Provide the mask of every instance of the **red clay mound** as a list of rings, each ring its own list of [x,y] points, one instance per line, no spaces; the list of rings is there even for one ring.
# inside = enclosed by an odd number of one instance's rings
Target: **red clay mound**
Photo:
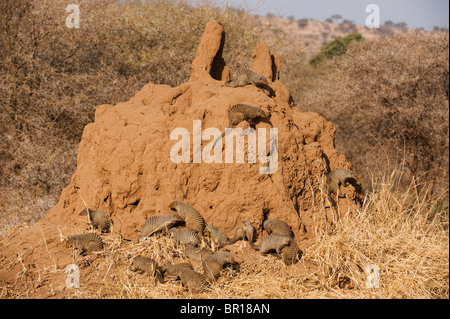
[[[152,215],[170,213],[169,204],[174,200],[181,200],[197,209],[208,223],[220,228],[231,236],[233,229],[247,218],[261,231],[262,221],[267,218],[278,218],[290,223],[300,247],[304,247],[314,241],[314,227],[324,220],[317,212],[326,204],[322,189],[322,177],[327,170],[352,167],[343,155],[334,148],[335,129],[318,114],[302,112],[292,100],[286,87],[279,79],[281,63],[278,54],[271,54],[266,44],[260,44],[254,51],[252,70],[265,76],[269,81],[269,88],[263,89],[250,85],[239,88],[225,87],[224,82],[230,79],[230,71],[221,55],[224,45],[224,32],[221,23],[212,20],[206,27],[192,65],[192,75],[189,81],[177,87],[149,83],[129,101],[115,105],[102,105],[97,108],[94,122],[85,127],[78,153],[77,168],[68,187],[62,192],[59,203],[48,213],[44,220],[9,239],[3,239],[2,255],[15,254],[17,245],[34,245],[33,234],[41,239],[45,235],[35,227],[70,230],[85,228],[86,217],[78,216],[84,206],[81,196],[90,208],[106,211],[114,220],[114,231],[129,239],[136,239],[146,219]],[[202,132],[208,128],[218,128],[223,132],[228,125],[227,109],[238,102],[258,107],[268,113],[273,127],[278,129],[278,166],[274,174],[260,174],[261,163],[249,163],[247,154],[244,163],[225,163],[225,152],[216,147],[216,151],[222,154],[222,163],[205,163],[201,157],[200,163],[194,163],[193,146],[193,120],[200,121]],[[190,163],[174,163],[170,156],[172,148],[180,139],[170,140],[171,132],[176,128],[186,128],[190,133]],[[355,207],[347,208],[347,198],[340,203],[341,212],[347,213]],[[265,128],[269,136],[270,123],[261,122],[256,124],[256,129]],[[201,141],[202,149],[213,141],[213,136]],[[357,196],[349,186],[347,197],[351,199]],[[244,129],[249,127],[248,122],[241,122],[238,127]],[[56,230],[46,237],[59,236]],[[269,152],[269,137],[266,146]]]

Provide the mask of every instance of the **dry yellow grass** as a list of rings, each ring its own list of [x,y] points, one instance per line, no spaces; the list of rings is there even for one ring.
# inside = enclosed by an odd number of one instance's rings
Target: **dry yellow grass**
[[[180,298],[211,299],[260,299],[347,298],[381,298],[436,299],[449,297],[449,263],[448,211],[437,211],[435,203],[427,203],[421,200],[414,204],[414,197],[406,193],[398,193],[392,190],[393,177],[374,184],[375,191],[366,195],[364,206],[357,216],[342,218],[332,234],[318,233],[318,241],[304,251],[301,261],[293,266],[285,266],[281,260],[270,255],[264,256],[251,250],[247,243],[239,242],[233,246],[239,267],[225,269],[217,282],[211,284],[209,291],[194,295],[173,278],[163,284],[153,281],[148,275],[132,272],[129,268],[132,258],[140,254],[153,259],[160,264],[165,260],[174,263],[190,261],[183,255],[183,247],[176,247],[173,240],[163,235],[154,236],[139,243],[123,241],[118,233],[104,235],[106,250],[82,257],[73,252],[73,262],[80,267],[80,289],[69,289],[64,286],[65,271],[56,267],[47,267],[34,276],[27,274],[27,269],[17,275],[15,284],[3,287],[0,293],[0,297],[26,298],[33,295],[33,290],[53,283],[49,297],[64,298],[153,298],[176,299]],[[379,268],[379,287],[368,288],[366,281],[369,275],[367,271],[372,264]],[[0,261],[1,270],[21,262],[19,254],[14,262],[9,261],[9,266]],[[196,270],[203,273],[200,263],[193,263]],[[61,234],[62,239],[69,234]],[[49,249],[49,257],[54,253]]]

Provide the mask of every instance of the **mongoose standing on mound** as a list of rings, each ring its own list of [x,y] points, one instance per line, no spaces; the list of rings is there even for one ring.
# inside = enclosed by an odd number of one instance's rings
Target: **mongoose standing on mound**
[[[346,188],[349,182],[357,183],[359,180],[353,171],[348,169],[339,169],[329,172],[326,176],[327,194],[334,207],[335,206],[339,197],[339,188],[342,183]],[[331,193],[337,196],[336,201],[331,197]]]
[[[272,233],[277,234],[283,236],[292,237],[292,232],[290,226],[286,223],[285,222],[278,219],[266,219],[268,220],[264,221],[263,226],[264,230],[270,235]]]
[[[174,265],[166,262],[162,264],[162,268],[165,273],[178,276],[181,279],[183,286],[194,293],[199,293],[204,291],[208,288],[208,284],[204,276],[198,273],[191,267],[185,264],[176,264]]]
[[[234,258],[230,252],[220,252],[209,255],[206,259],[202,261],[202,264],[204,272],[204,276],[211,282],[215,281],[218,277],[225,264],[234,263]]]
[[[206,224],[204,219],[198,211],[194,208],[180,201],[173,201],[169,206],[170,209],[177,212],[185,221],[187,228],[195,232],[199,238],[203,241],[203,233]]]
[[[253,244],[255,243],[250,242],[251,247],[256,250],[258,250],[263,254],[265,254],[271,250],[276,250],[277,254],[281,254],[281,249],[291,243],[291,239],[290,237],[282,236],[275,234],[270,234],[262,239],[261,243],[258,245]]]
[[[163,272],[161,268],[162,267],[159,267],[155,261],[149,258],[144,257],[140,256],[138,256],[133,259],[132,264],[132,270],[135,271],[142,273],[145,272],[155,279],[157,279],[160,283],[164,283],[163,276]]]
[[[196,246],[200,244],[201,242],[196,233],[189,229],[181,229],[173,228],[169,230],[171,236],[177,243],[185,245],[192,244],[190,245]]]
[[[140,238],[149,236],[157,232],[167,230],[169,229],[177,223],[185,221],[180,215],[174,214],[168,214],[170,215],[152,216],[147,219],[144,225],[140,234]]]
[[[80,250],[80,255],[85,255],[94,251],[98,251],[103,250],[104,247],[103,242],[100,236],[96,233],[86,233],[88,234],[83,234],[71,236],[66,242],[74,244],[76,248]]]
[[[236,104],[228,109],[228,116],[229,124],[228,128],[232,128],[239,124],[239,123],[243,121],[247,121],[251,127],[254,127],[256,121],[263,119],[268,119],[267,114],[260,108],[244,104]],[[222,135],[215,140],[212,148],[214,148],[217,142],[226,135],[226,130]]]
[[[237,74],[236,78],[232,84],[231,81],[229,81],[225,82],[225,86],[230,87],[243,87],[247,85],[253,85],[258,87],[262,85],[268,85],[268,81],[264,76],[254,72],[250,70],[242,70]]]
[[[112,222],[112,221],[108,214],[103,211],[97,210],[92,210],[88,208],[86,208],[81,211],[79,215],[82,216],[89,214],[89,220],[92,226],[96,229],[100,229],[101,232],[109,232]]]

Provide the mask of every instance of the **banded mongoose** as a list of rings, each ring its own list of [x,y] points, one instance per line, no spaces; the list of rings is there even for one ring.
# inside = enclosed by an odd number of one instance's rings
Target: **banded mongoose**
[[[149,236],[157,232],[166,230],[166,231],[176,224],[185,220],[179,215],[175,214],[167,214],[169,215],[152,216],[147,219],[142,229],[140,234],[140,238]]]
[[[225,232],[211,225],[207,225],[205,229],[205,231],[209,232],[211,239],[211,245],[214,252],[215,248],[219,249],[226,245],[229,245],[234,243],[228,237]]]
[[[254,243],[250,242],[251,247],[256,250],[259,250],[262,254],[266,254],[268,252],[272,250],[276,250],[277,254],[281,254],[281,249],[286,246],[290,244],[291,240],[291,238],[286,236],[282,236],[275,234],[271,234],[263,238],[259,245],[255,245]]]
[[[204,260],[202,262],[204,272],[204,276],[211,282],[215,281],[218,277],[224,265],[234,263],[234,258],[230,252],[221,251],[210,255]]]
[[[88,208],[86,208],[81,211],[79,215],[82,216],[89,215],[89,220],[92,226],[96,229],[100,229],[101,232],[109,232],[112,222],[112,221],[109,215],[103,211],[97,210],[92,210]]]
[[[244,104],[236,104],[228,109],[228,116],[229,124],[228,128],[232,128],[239,124],[239,123],[243,121],[248,121],[249,125],[253,127],[256,121],[260,119],[267,119],[268,117],[266,113],[260,108]],[[216,144],[219,140],[225,136],[227,131],[226,131],[215,140],[212,148],[214,148]]]
[[[264,221],[263,226],[264,230],[270,235],[272,233],[277,234],[283,236],[292,237],[292,232],[290,226],[285,222],[281,220],[277,219],[266,219],[268,220]]]
[[[281,250],[281,256],[283,261],[287,266],[292,265],[296,263],[300,260],[302,253],[294,239],[291,239],[291,241],[289,245],[284,246]]]
[[[243,240],[247,237],[246,236],[245,226],[240,226],[236,228],[235,231],[234,237],[229,240],[231,241],[229,242],[234,243],[239,240]]]
[[[195,232],[199,238],[203,241],[203,232],[206,224],[205,221],[199,212],[194,208],[186,204],[181,201],[173,201],[169,206],[170,209],[176,211],[185,221],[187,228]]]
[[[162,269],[157,264],[155,261],[149,258],[144,257],[140,256],[138,256],[133,259],[132,264],[132,270],[135,271],[142,273],[144,272],[148,274],[153,278],[158,280],[161,284],[162,283],[164,282]]]
[[[247,85],[253,85],[258,87],[262,85],[268,85],[268,81],[264,76],[250,70],[246,69],[247,70],[242,70],[237,74],[235,79],[233,82],[229,81],[225,82],[225,86],[230,87],[243,87]]]
[[[353,171],[348,169],[339,169],[329,172],[326,176],[327,195],[334,206],[336,206],[337,197],[336,202],[331,196],[332,193],[339,198],[339,188],[342,183],[346,188],[351,180],[356,184],[359,180]]]
[[[213,251],[210,250],[205,248],[199,248],[191,244],[189,244],[185,246],[184,252],[187,257],[191,259],[199,262],[206,259],[209,255],[213,254]]]
[[[163,271],[166,273],[177,276],[181,279],[183,286],[194,293],[199,293],[204,291],[208,288],[208,284],[205,278],[202,274],[197,273],[193,268],[188,266],[185,264],[175,264],[175,265],[165,262],[162,266]]]
[[[252,224],[249,220],[245,220],[243,221],[244,225],[243,228],[245,232],[245,237],[249,242],[253,242],[256,240],[257,234],[255,227]]]
[[[196,233],[189,229],[181,229],[173,228],[169,230],[171,236],[177,243],[185,245],[192,244],[190,245],[196,246],[200,244],[201,242]]]
[[[96,233],[85,233],[87,234],[82,234],[71,236],[66,242],[74,244],[76,248],[80,250],[80,255],[85,255],[94,251],[98,251],[103,250],[104,247],[103,242],[100,236]]]

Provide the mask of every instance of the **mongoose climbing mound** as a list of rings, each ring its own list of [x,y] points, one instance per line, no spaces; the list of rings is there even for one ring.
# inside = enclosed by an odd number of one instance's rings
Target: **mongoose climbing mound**
[[[92,210],[88,208],[84,208],[80,213],[79,216],[87,215],[89,216],[89,220],[91,224],[95,229],[100,229],[102,233],[103,232],[109,232],[112,224],[112,221],[108,214],[103,211],[97,210]]]
[[[329,194],[338,194],[339,187],[341,184],[345,187],[347,186],[349,182],[353,182],[354,183],[358,181],[358,177],[356,175],[352,170],[346,169],[338,169],[330,172],[326,175],[326,180]]]
[[[247,57],[248,68],[267,79],[275,94],[269,95],[251,85],[235,88],[226,87],[223,83],[231,78],[229,68],[222,55],[227,48],[225,33],[227,26],[211,20],[206,26],[191,66],[191,75],[188,81],[177,86],[148,83],[130,99],[114,105],[104,104],[96,108],[94,121],[85,126],[77,153],[77,166],[58,202],[41,221],[6,238],[0,245],[0,255],[12,258],[26,246],[28,253],[22,255],[23,264],[37,278],[43,269],[54,267],[53,254],[58,254],[61,235],[79,234],[87,221],[78,214],[85,206],[81,197],[94,208],[108,213],[114,221],[114,228],[102,237],[113,249],[119,238],[129,240],[134,246],[145,223],[151,216],[175,213],[183,218],[186,227],[198,236],[202,236],[206,222],[230,235],[248,219],[263,237],[263,222],[267,219],[280,219],[290,224],[297,245],[304,250],[317,241],[316,234],[321,233],[325,218],[320,201],[323,196],[322,177],[331,170],[353,167],[335,146],[336,129],[318,113],[303,112],[279,77],[282,65],[280,56],[262,42]],[[223,133],[222,129],[241,119],[261,128],[266,128],[266,156],[270,148],[270,128],[277,131],[276,148],[278,152],[278,169],[270,175],[259,174],[259,164],[248,161],[248,136],[244,142],[244,163],[236,163],[236,147],[233,153],[233,161],[225,163],[217,147],[210,154],[215,161],[207,162],[203,153],[209,143]],[[352,201],[340,200],[338,210],[350,216],[361,208]],[[17,266],[7,274],[0,271],[0,281],[13,284],[24,267]],[[169,204],[177,199],[192,207],[193,215],[173,205],[175,211],[170,211]],[[228,110],[238,104],[254,107],[238,112],[237,106],[231,114],[240,113],[239,117],[229,119]],[[188,160],[176,162],[170,155],[173,148],[182,144],[178,156]],[[350,198],[358,192],[349,186],[344,194]],[[66,266],[56,255],[54,259],[59,270]],[[157,242],[159,235],[152,239],[138,244],[144,246]],[[263,154],[264,146],[258,136],[257,146]],[[71,255],[70,249],[66,249],[60,255]],[[245,237],[250,242],[256,242],[249,236]],[[247,245],[238,243],[244,251]],[[103,259],[103,253],[94,256]],[[43,246],[43,231],[46,242]]]
[[[261,86],[262,85],[268,85],[268,80],[262,75],[257,73],[250,70],[243,70],[238,73],[234,82],[228,81],[224,84],[227,86],[230,87],[243,87],[247,85]]]

